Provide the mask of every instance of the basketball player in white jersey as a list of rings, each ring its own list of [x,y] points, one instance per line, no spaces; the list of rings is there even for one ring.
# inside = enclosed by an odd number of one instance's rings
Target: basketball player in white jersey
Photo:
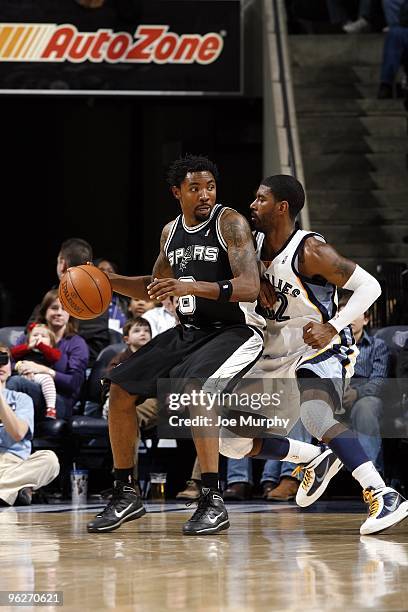
[[[159,381],[167,378],[175,385],[184,380],[191,384],[204,380],[202,388],[207,393],[245,374],[262,355],[264,320],[255,310],[260,284],[251,230],[245,218],[236,211],[216,203],[217,167],[205,157],[189,155],[175,161],[170,167],[167,178],[171,191],[180,204],[181,213],[163,228],[159,254],[151,276],[131,277],[108,274],[115,292],[135,298],[164,300],[171,295],[180,297],[177,309],[180,325],[158,335],[110,372],[107,377],[111,382],[109,413],[109,431],[114,461],[115,480],[112,501],[88,525],[88,532],[105,533],[119,528],[122,523],[140,518],[146,512],[133,483],[134,444],[137,428],[135,405],[145,397],[157,397]],[[218,533],[229,527],[228,515],[219,490],[218,458],[218,429],[210,432],[197,425],[192,431],[201,469],[202,491],[196,511],[183,527],[183,535],[201,535]]]
[[[302,185],[290,175],[275,175],[263,180],[250,207],[262,277],[260,301],[264,308],[263,313],[267,319],[267,335],[263,357],[249,374],[265,378],[296,378],[300,394],[300,418],[310,434],[328,446],[327,450],[302,442],[283,437],[255,438],[236,437],[225,431],[221,431],[220,452],[228,457],[237,458],[251,456],[266,459],[279,459],[304,465],[304,477],[295,500],[301,506],[308,506],[321,496],[333,476],[345,465],[362,487],[364,500],[369,504],[369,515],[360,530],[362,535],[381,531],[403,520],[408,514],[408,502],[396,491],[386,486],[382,478],[366,455],[355,434],[334,419],[335,408],[340,408],[346,379],[352,376],[357,351],[349,324],[368,309],[381,293],[380,285],[370,274],[353,262],[341,256],[317,233],[296,229],[295,218],[303,206],[305,197]],[[354,292],[341,313],[337,308],[337,286]]]

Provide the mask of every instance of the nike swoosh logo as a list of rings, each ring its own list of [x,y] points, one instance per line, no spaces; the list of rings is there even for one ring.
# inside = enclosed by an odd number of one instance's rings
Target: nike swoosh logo
[[[385,508],[390,512],[394,512],[397,508],[399,505],[399,498],[397,497],[394,501],[392,505],[390,506],[386,506],[388,505],[384,504]]]
[[[215,524],[215,523],[218,519],[218,518],[222,516],[223,512],[220,513],[213,518],[209,517],[208,516],[208,520],[209,520],[211,524]]]
[[[326,468],[324,473],[322,477],[319,478],[317,474],[315,474],[315,478],[318,483],[321,483],[324,479],[325,478],[330,467],[330,463],[328,461],[326,467]]]
[[[125,513],[132,507],[132,504],[129,504],[123,511],[119,512],[116,511],[116,508],[114,512],[117,518],[122,518]]]

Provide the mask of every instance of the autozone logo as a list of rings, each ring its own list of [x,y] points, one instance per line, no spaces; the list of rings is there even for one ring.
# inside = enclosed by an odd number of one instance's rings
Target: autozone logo
[[[0,28],[0,61],[17,62],[68,62],[79,63],[87,61],[98,63],[104,62],[115,63],[197,64],[207,65],[216,61],[222,53],[224,42],[220,34],[212,32],[203,35],[195,34],[177,34],[170,32],[168,25],[139,25],[133,37],[129,32],[115,32],[110,29],[100,29],[95,32],[79,32],[73,24],[58,25],[54,24],[21,24],[1,23]]]

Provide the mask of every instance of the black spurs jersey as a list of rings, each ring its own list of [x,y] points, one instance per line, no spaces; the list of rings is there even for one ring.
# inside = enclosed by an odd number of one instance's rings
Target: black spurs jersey
[[[182,214],[175,219],[164,247],[164,251],[173,270],[174,277],[182,281],[202,281],[213,282],[232,279],[233,275],[229,263],[226,243],[221,233],[219,224],[221,216],[227,208],[216,203],[207,220],[193,227],[188,227]],[[265,328],[265,321],[262,316],[255,312],[256,303],[230,302],[225,303],[189,295],[180,298],[177,311],[181,323],[198,327],[217,327],[240,323],[247,324],[261,329]]]

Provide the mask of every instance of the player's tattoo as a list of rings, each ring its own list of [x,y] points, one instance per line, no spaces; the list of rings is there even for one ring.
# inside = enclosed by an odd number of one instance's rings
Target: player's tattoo
[[[224,213],[221,218],[220,228],[224,239],[228,246],[228,255],[230,264],[234,277],[255,275],[259,279],[259,274],[255,254],[251,231],[247,222],[238,212],[230,210]]]
[[[343,257],[330,245],[311,237],[305,243],[303,251],[303,259],[301,259],[299,254],[299,268],[302,274],[311,277],[318,276],[335,285],[341,287],[345,284],[352,274],[356,266],[354,262]]]
[[[346,281],[348,280],[353,272],[355,267],[354,263],[345,259],[341,257],[338,257],[337,261],[335,261],[333,266],[335,274],[337,274],[341,277]]]

